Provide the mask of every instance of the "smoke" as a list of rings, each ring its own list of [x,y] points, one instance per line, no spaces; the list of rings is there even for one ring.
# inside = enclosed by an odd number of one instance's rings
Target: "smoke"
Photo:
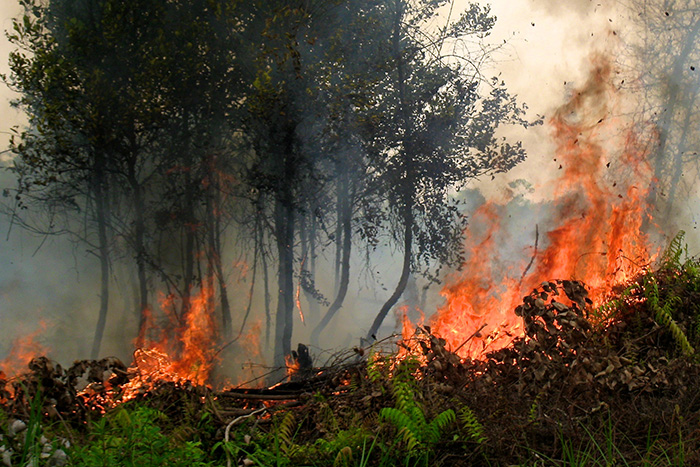
[[[657,131],[661,148],[651,155],[659,185],[652,204],[657,207],[657,220],[671,237],[680,229],[687,230],[691,251],[700,251],[700,239],[697,233],[698,216],[694,209],[700,192],[694,139],[697,135],[696,103],[700,93],[700,44],[697,5],[693,2],[635,1],[631,2],[530,0],[523,2],[493,2],[492,10],[498,18],[492,38],[503,44],[493,68],[519,98],[528,104],[533,113],[550,117],[586,79],[592,55],[601,55],[609,58],[615,67],[614,81],[626,103],[618,105],[618,113],[627,115],[626,125],[634,125],[651,140]],[[535,188],[527,196],[528,200],[539,201],[551,198],[551,181],[555,178],[558,165],[552,160],[555,149],[550,126],[507,130],[507,136],[522,140],[528,152],[528,160],[507,174],[474,185],[491,200],[506,202],[511,197],[507,183],[520,179],[526,180]]]
[[[669,11],[661,1],[643,3],[645,16],[635,14],[643,5],[625,7],[618,2],[587,0],[493,1],[492,12],[499,18],[490,39],[500,46],[484,75],[496,74],[505,81],[509,90],[530,107],[532,113],[549,118],[587,81],[592,55],[608,56],[614,64],[614,81],[624,98],[616,117],[634,113],[639,117],[625,122],[653,133],[653,120],[660,135],[665,135],[665,151],[653,162],[660,179],[654,200],[658,204],[657,215],[664,214],[662,227],[670,237],[680,228],[687,230],[691,253],[700,252],[696,208],[700,194],[696,164],[698,143],[696,105],[700,92],[700,50],[697,37],[689,35],[698,19],[678,8]],[[64,237],[52,238],[34,237],[14,226],[8,240],[0,245],[0,360],[9,352],[13,335],[29,335],[45,323],[46,330],[35,338],[51,350],[50,357],[66,362],[88,356],[98,308],[97,261],[83,248],[77,248]],[[498,237],[504,260],[500,268],[518,268],[531,256],[536,224],[544,231],[553,221],[550,206],[561,161],[555,161],[557,146],[551,125],[504,131],[504,136],[523,141],[529,159],[509,173],[474,183],[469,193],[468,213],[472,213],[488,201],[499,203],[498,215],[507,222]],[[362,250],[353,257],[351,289],[343,307],[321,342],[326,346],[351,346],[363,334],[395,283],[400,269],[400,255],[383,244],[370,253],[372,266],[365,266]],[[113,354],[129,362],[129,342],[136,332],[132,284],[124,281],[116,284],[111,303],[102,355]],[[258,342],[247,332],[236,349],[254,360],[259,349],[265,349],[262,279],[258,277],[250,325],[261,332]],[[234,322],[243,319],[251,279],[228,253],[228,266]],[[316,288],[333,298],[333,251],[329,248],[319,256]],[[0,144],[8,129],[23,122],[22,116],[8,105],[14,94],[3,85],[0,89],[1,122]],[[411,284],[412,302],[420,302],[428,315],[441,303],[437,288],[431,288],[426,300],[421,298],[424,282]],[[3,29],[11,29],[11,19],[22,11],[13,1],[0,4]],[[0,71],[8,73],[7,56],[11,48],[4,35],[0,39]],[[311,327],[295,323],[294,342],[308,342]],[[15,186],[11,173],[0,172],[0,190]],[[10,228],[9,219],[1,217],[0,232],[3,239]],[[385,335],[399,326],[390,317],[381,332]],[[465,0],[455,2],[454,11],[461,11],[469,3]],[[128,277],[133,271],[115,271],[114,275]],[[306,312],[310,304],[302,296],[301,305]],[[271,286],[274,298],[274,272],[270,268]],[[677,60],[680,52],[686,51],[682,61]],[[486,229],[473,224],[477,233]],[[649,63],[647,74],[640,68]]]

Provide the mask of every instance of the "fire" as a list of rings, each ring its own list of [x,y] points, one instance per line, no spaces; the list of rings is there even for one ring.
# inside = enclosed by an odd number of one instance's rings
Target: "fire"
[[[620,131],[628,125],[616,115],[623,99],[613,85],[614,72],[608,60],[596,57],[588,80],[549,120],[557,146],[555,161],[559,166],[557,177],[552,181],[554,201],[537,209],[551,209],[554,226],[544,234],[543,249],[532,252],[519,263],[507,265],[506,259],[498,256],[505,242],[502,226],[508,206],[487,202],[474,213],[467,231],[467,250],[469,258],[460,272],[449,277],[441,293],[447,300],[432,319],[431,325],[435,333],[446,339],[450,348],[457,349],[462,357],[474,357],[486,350],[493,350],[505,346],[522,333],[519,320],[512,311],[529,291],[548,279],[577,279],[588,285],[594,303],[600,303],[614,285],[627,282],[654,258],[642,225],[649,220],[645,200],[651,181],[651,170],[647,162],[647,144],[631,129]]]
[[[140,331],[140,339],[144,345],[135,352],[133,365],[140,376],[150,375],[149,380],[155,375],[160,379],[175,381],[187,381],[204,386],[208,381],[217,358],[218,332],[216,321],[213,312],[213,287],[209,285],[210,281],[204,281],[199,292],[190,297],[188,306],[183,311],[182,316],[178,316],[176,310],[181,303],[171,295],[160,297],[160,307],[165,319],[157,322],[153,313],[148,313],[145,328]]]
[[[12,378],[21,373],[26,371],[28,363],[34,358],[48,353],[48,349],[36,339],[44,333],[47,327],[47,323],[42,320],[35,331],[25,336],[16,338],[12,342],[10,352],[0,363],[0,379],[6,380]]]
[[[285,356],[285,360],[286,372],[289,379],[291,379],[300,369],[300,365],[298,361],[294,359],[292,355]]]

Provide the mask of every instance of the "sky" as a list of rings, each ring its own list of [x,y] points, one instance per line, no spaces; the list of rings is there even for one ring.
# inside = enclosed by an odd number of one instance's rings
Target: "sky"
[[[596,53],[615,54],[620,50],[620,42],[631,26],[618,1],[594,0],[491,0],[492,12],[499,18],[490,39],[492,43],[501,45],[489,65],[492,72],[504,80],[509,90],[529,106],[533,118],[537,115],[549,117],[587,77],[591,56]],[[48,324],[66,321],[51,314],[54,309],[71,309],[73,323],[83,318],[96,299],[97,289],[89,287],[91,274],[85,252],[73,249],[60,240],[33,238],[18,229],[13,229],[8,237],[9,224],[6,218],[0,219],[0,329],[15,329],[15,335],[30,332],[43,319],[48,319]],[[493,180],[476,181],[474,185],[490,197],[506,199],[513,194],[508,182],[525,178],[534,187],[529,196],[535,199],[547,192],[547,185],[554,169],[551,163],[554,146],[549,125],[543,125],[514,135],[522,139],[529,155],[528,159],[512,171]],[[0,151],[7,147],[8,131],[12,126],[23,124],[23,116],[8,105],[15,94],[0,84]],[[4,31],[11,28],[11,19],[22,11],[15,0],[0,0],[0,25]],[[0,72],[8,73],[7,58],[12,48],[4,36],[0,40]],[[71,359],[87,353],[89,338],[83,343],[71,343],[66,351]],[[12,179],[5,171],[0,176],[0,190],[12,186]],[[700,242],[690,234],[691,252],[700,252]],[[454,12],[460,11],[469,3],[465,0],[455,0]],[[694,213],[687,211],[687,228],[691,233]],[[0,359],[10,342],[0,340]],[[60,334],[60,327],[53,327],[52,332]]]
[[[22,120],[20,113],[9,107],[9,103],[15,94],[5,86],[0,84],[0,148],[6,148],[6,133],[7,129],[15,125],[19,124]],[[12,22],[11,18],[15,17],[21,12],[21,8],[15,0],[0,0],[0,26],[3,32],[12,29]],[[8,59],[9,54],[13,48],[3,33],[0,39],[0,73],[5,74],[9,72]]]

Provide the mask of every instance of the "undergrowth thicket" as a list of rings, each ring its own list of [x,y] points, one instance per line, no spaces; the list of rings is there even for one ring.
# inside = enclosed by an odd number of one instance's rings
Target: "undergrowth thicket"
[[[116,409],[79,423],[50,409],[55,406],[47,378],[40,378],[37,372],[26,376],[18,390],[24,403],[6,403],[0,413],[0,447],[5,465],[140,466],[326,466],[330,467],[504,465],[539,466],[700,466],[700,363],[695,349],[700,348],[700,261],[687,255],[682,233],[675,237],[654,270],[649,269],[617,291],[607,303],[592,308],[583,283],[567,280],[549,281],[527,295],[516,312],[523,319],[525,334],[507,348],[492,352],[477,360],[459,360],[442,339],[421,327],[415,337],[420,354],[400,360],[374,349],[350,364],[324,370],[335,375],[320,386],[301,381],[296,384],[308,391],[296,397],[296,404],[238,400],[232,407],[225,397],[168,384]]]

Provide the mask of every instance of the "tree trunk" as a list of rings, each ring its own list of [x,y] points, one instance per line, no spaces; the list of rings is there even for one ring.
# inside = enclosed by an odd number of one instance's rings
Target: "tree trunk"
[[[317,229],[316,214],[312,212],[311,219],[311,225],[308,236],[309,240],[308,255],[309,253],[309,273],[315,284],[316,281],[316,241]],[[320,305],[318,300],[312,300],[309,304],[309,314],[311,322],[316,322],[320,315]]]
[[[308,275],[308,283],[303,288],[306,299],[309,305],[309,310],[307,318],[310,323],[317,323],[319,318],[319,300],[315,293],[316,284],[315,269],[315,229],[314,217],[311,213],[311,228],[307,220],[307,216],[300,216],[299,233],[301,245],[302,272]]]
[[[219,290],[219,298],[221,309],[222,336],[225,342],[231,338],[232,332],[232,320],[222,260],[221,235],[221,187],[216,169],[215,160],[212,155],[207,166],[208,172],[207,176],[209,180],[207,202],[207,224],[209,248],[209,255],[213,265],[213,271],[216,276]]]
[[[139,291],[139,332],[136,343],[136,347],[143,347],[145,344],[146,323],[151,312],[148,297],[148,291],[146,267],[147,250],[145,244],[145,219],[141,187],[133,177],[130,184],[133,191],[133,199],[135,214],[134,237],[134,247],[136,255],[137,275]]]
[[[668,158],[666,153],[668,148],[669,131],[673,125],[673,121],[676,111],[676,107],[681,103],[680,94],[680,84],[676,84],[671,87],[664,110],[664,116],[661,122],[661,130],[659,138],[659,144],[657,153],[652,187],[649,191],[648,201],[651,206],[656,206],[659,199],[659,193],[664,187],[660,185],[666,177],[667,173],[672,169],[667,166]],[[679,83],[682,81],[681,76],[682,72],[687,65],[689,56],[695,48],[695,44],[700,34],[700,20],[696,20],[692,28],[688,33],[684,42],[683,47],[675,58],[671,78]],[[673,204],[673,199],[670,197],[666,199],[666,206],[669,207]],[[674,151],[673,158],[682,158],[682,154],[678,152]]]
[[[196,253],[195,249],[196,241],[196,237],[197,221],[193,205],[195,197],[193,184],[198,182],[193,181],[188,172],[185,178],[184,204],[184,213],[182,221],[184,225],[184,233],[185,237],[184,254],[181,256],[184,261],[182,299],[182,303],[180,315],[180,324],[185,324],[191,305],[191,296],[195,281]],[[200,276],[200,285],[205,286],[202,281]]]
[[[313,345],[318,346],[320,333],[324,330],[331,320],[342,306],[347,293],[349,282],[350,264],[350,260],[352,241],[352,208],[348,186],[348,175],[345,170],[341,176],[339,190],[339,197],[340,201],[338,215],[339,223],[342,227],[342,253],[340,277],[336,297],[334,301],[329,308],[323,318],[313,330],[310,338]]]
[[[336,200],[336,211],[338,215],[335,232],[335,245],[334,278],[334,292],[337,293],[339,289],[341,280],[340,277],[341,271],[342,246],[343,224],[340,214],[342,210],[342,190],[338,190]]]
[[[260,252],[263,271],[264,293],[264,305],[266,321],[266,328],[265,340],[266,346],[269,346],[270,338],[270,332],[272,327],[271,306],[271,299],[269,287],[269,273],[265,249],[261,247]],[[262,236],[264,235],[261,229],[259,235],[261,236],[259,244],[264,245]]]
[[[410,158],[411,152],[408,144],[410,131],[408,107],[406,103],[405,74],[401,45],[401,31],[404,13],[404,5],[402,0],[396,0],[394,4],[396,8],[394,19],[394,30],[392,36],[392,45],[396,61],[397,79],[396,84],[399,95],[398,115],[401,129],[403,130],[403,146],[401,157],[404,166],[402,176],[396,183],[401,183],[402,197],[401,215],[404,229],[404,256],[401,276],[394,292],[381,308],[367,334],[367,341],[375,339],[378,330],[391,308],[395,305],[405,290],[410,275],[412,254],[413,222],[413,190],[412,186],[414,175],[410,168]]]
[[[403,216],[404,228],[404,256],[401,276],[395,290],[379,311],[367,334],[367,340],[371,342],[372,340],[376,339],[376,335],[379,328],[390,310],[397,302],[405,290],[409,278],[411,267],[413,227],[413,214],[410,208],[406,208]]]
[[[107,233],[107,227],[109,223],[109,216],[106,183],[104,179],[104,173],[101,167],[97,167],[96,180],[94,189],[96,216],[97,220],[101,282],[100,301],[100,306],[96,328],[90,358],[98,359],[105,329],[108,310],[109,298],[109,247]],[[97,156],[96,165],[100,165],[104,162],[102,156]]]
[[[291,204],[278,199],[275,203],[275,220],[276,240],[278,256],[278,299],[276,316],[274,366],[279,367],[285,367],[285,357],[291,353],[291,341],[293,325],[294,296],[293,277],[293,251],[294,229],[294,215]]]

